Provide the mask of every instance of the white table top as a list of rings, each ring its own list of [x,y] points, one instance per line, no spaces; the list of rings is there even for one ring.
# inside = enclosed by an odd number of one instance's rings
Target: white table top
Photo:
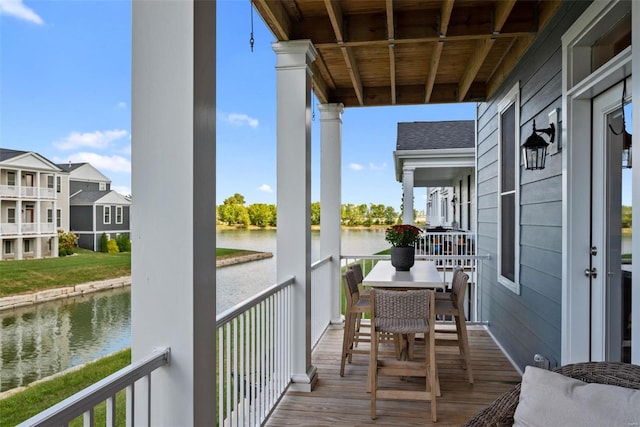
[[[391,288],[445,288],[446,284],[443,280],[433,261],[423,261],[417,260],[412,268],[408,271],[396,271],[389,261],[379,261],[363,280],[363,286]]]

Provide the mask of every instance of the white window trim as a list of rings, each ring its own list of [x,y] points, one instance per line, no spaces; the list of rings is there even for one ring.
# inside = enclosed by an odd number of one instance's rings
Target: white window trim
[[[53,223],[54,221],[54,210],[51,208],[47,208],[47,223]]]
[[[496,249],[497,257],[497,281],[508,289],[520,296],[519,268],[520,262],[519,256],[520,248],[520,228],[519,224],[520,212],[520,124],[520,91],[519,82],[517,82],[498,104],[498,174],[497,179],[498,183],[497,212],[497,245]],[[501,248],[502,226],[502,193],[501,166],[502,162],[501,137],[502,133],[501,114],[509,108],[509,107],[515,103],[515,140],[518,145],[514,151],[515,159],[514,163],[516,168],[514,179],[515,226],[514,237],[514,282],[501,275],[501,263],[502,259]]]
[[[103,224],[111,224],[111,206],[103,206]],[[108,219],[107,217],[108,214]]]
[[[3,244],[3,251],[4,255],[14,255],[15,253],[14,245],[13,240],[5,240]],[[5,250],[7,249],[10,249],[10,251]]]
[[[16,180],[17,175],[15,171],[8,171],[7,174],[7,185],[10,186],[16,186],[17,182],[17,178]],[[9,177],[13,177],[12,182],[11,181],[9,178]]]
[[[115,209],[116,207],[115,223],[118,224],[123,224],[123,206],[116,206]],[[120,218],[119,220],[117,219]],[[118,213],[119,211],[119,215]]]

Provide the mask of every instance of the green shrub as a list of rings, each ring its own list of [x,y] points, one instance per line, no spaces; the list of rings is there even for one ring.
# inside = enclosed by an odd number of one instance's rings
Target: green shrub
[[[116,237],[116,241],[118,246],[119,252],[130,252],[131,250],[131,241],[130,241],[128,233],[124,233],[122,234],[121,234]]]
[[[107,243],[108,243],[108,239],[105,233],[102,233],[100,240],[100,249],[99,247],[100,252],[104,252],[104,253],[108,252],[108,248]]]
[[[73,254],[77,245],[78,237],[74,233],[68,232],[65,233],[63,230],[58,230],[58,248],[59,256],[65,256]]]
[[[107,252],[110,253],[119,253],[119,250],[118,245],[115,239],[109,239],[106,246],[107,248]]]

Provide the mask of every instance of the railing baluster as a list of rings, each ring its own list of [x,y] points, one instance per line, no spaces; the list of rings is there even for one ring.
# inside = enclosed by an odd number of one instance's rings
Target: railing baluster
[[[116,394],[106,400],[106,427],[116,427]]]
[[[135,416],[134,410],[135,388],[133,384],[130,384],[126,389],[126,423],[127,427],[132,427],[135,425],[134,414]]]
[[[90,409],[84,412],[83,417],[83,426],[86,427],[94,427],[94,412],[93,408]]]

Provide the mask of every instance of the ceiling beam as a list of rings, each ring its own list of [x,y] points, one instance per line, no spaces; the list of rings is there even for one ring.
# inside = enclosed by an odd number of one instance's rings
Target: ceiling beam
[[[281,41],[290,41],[292,25],[288,14],[280,2],[273,2],[265,0],[252,0],[254,5],[260,14],[265,20],[277,39]]]
[[[363,87],[360,74],[352,49],[349,47],[342,47],[341,49],[351,80],[356,96],[360,105],[364,105]]]
[[[490,98],[495,93],[502,83],[524,54],[530,45],[535,40],[534,34],[529,34],[518,38],[510,45],[508,50],[499,61],[487,82],[486,88],[487,92],[487,98]],[[541,3],[541,8],[539,12],[539,21],[537,30],[538,34],[543,27],[546,26],[561,4],[561,0],[547,1]]]
[[[459,83],[458,90],[458,102],[462,102],[464,99],[476,76],[494,43],[493,38],[476,42],[476,46],[473,54],[465,68],[465,72]]]
[[[393,4],[393,0],[386,0],[387,31],[387,35],[390,42],[388,50],[389,50],[390,83],[391,93],[391,104],[396,105],[396,68],[395,45],[392,43],[395,37],[395,32]]]
[[[471,85],[476,78],[477,74],[494,44],[495,39],[491,38],[476,42],[476,48],[465,70],[465,72],[459,84],[458,101],[461,102],[464,100]],[[494,12],[494,23],[493,34],[498,35],[503,27],[516,2],[515,0],[505,0],[497,2]]]
[[[450,42],[465,41],[493,39],[510,38],[531,35],[532,31],[517,31],[519,32],[498,33],[500,34],[480,33],[440,37],[439,35],[408,38],[394,38],[393,43],[397,45],[405,44],[428,43],[443,41]],[[378,40],[346,41],[340,44],[323,42],[313,44],[317,49],[326,49],[342,47],[382,47],[391,43],[386,39],[376,39]]]
[[[429,67],[429,71],[425,85],[425,96],[424,103],[429,103],[432,95],[433,89],[438,68],[443,48],[444,42],[436,42],[432,55]]]
[[[424,102],[429,103],[431,98],[439,65],[444,43],[443,41],[447,34],[454,3],[454,0],[445,0],[442,5],[440,15],[440,22],[439,35],[442,40],[437,42],[434,47],[428,69],[429,69],[425,85],[425,97]]]
[[[440,23],[439,36],[442,37],[446,37],[454,3],[455,0],[444,0],[441,9],[440,19]]]
[[[344,42],[344,36],[342,26],[344,17],[339,3],[331,0],[325,0],[325,6],[336,37],[337,44],[341,49],[346,66],[350,76],[353,87],[360,105],[364,104],[363,88],[359,71],[351,47],[345,47]]]
[[[325,0],[325,5],[335,36],[337,42],[340,43],[344,42],[344,36],[342,28],[344,17],[339,3],[331,0]]]

